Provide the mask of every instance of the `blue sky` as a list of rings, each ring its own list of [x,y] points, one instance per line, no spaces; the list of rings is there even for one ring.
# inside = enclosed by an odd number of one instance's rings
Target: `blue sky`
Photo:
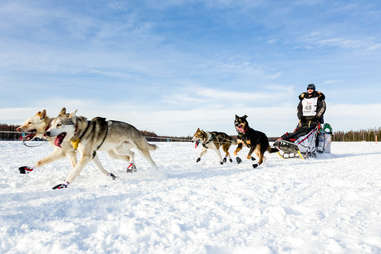
[[[0,122],[18,124],[44,107],[50,116],[55,116],[63,105],[88,117],[100,116],[126,121],[141,129],[150,130],[163,135],[191,135],[198,127],[208,130],[216,130],[234,134],[234,115],[248,114],[251,127],[265,132],[272,137],[293,129],[297,123],[296,113],[297,97],[312,81],[326,96],[327,107],[326,120],[337,130],[344,130],[381,127],[381,74],[381,3],[377,1],[350,1],[303,0],[291,1],[239,0],[205,0],[73,1],[13,1],[2,0],[0,4],[0,86],[1,90],[0,111]]]

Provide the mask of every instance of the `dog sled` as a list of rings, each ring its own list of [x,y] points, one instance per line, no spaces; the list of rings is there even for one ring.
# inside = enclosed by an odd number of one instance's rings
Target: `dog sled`
[[[313,158],[317,156],[317,153],[331,153],[332,131],[330,124],[326,123],[322,128],[320,124],[312,129],[306,134],[296,138],[287,140],[283,139],[275,141],[273,146],[279,149],[278,155],[283,159],[296,158],[306,159],[307,158]]]

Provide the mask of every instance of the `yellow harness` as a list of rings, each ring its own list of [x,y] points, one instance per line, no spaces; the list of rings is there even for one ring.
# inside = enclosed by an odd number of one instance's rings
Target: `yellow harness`
[[[74,150],[77,150],[79,142],[81,141],[79,140],[81,139],[77,138],[73,140],[71,140],[71,144]]]

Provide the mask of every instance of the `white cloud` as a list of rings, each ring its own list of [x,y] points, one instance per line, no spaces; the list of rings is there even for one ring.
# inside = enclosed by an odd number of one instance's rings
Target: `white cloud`
[[[276,100],[283,102],[287,100],[294,92],[294,88],[291,86],[268,85],[262,87],[260,91],[256,92],[251,89],[251,91],[242,91],[242,89],[237,88],[237,90],[216,89],[212,88],[196,86],[192,86],[177,90],[173,93],[164,96],[163,101],[174,104],[185,105],[194,104],[196,103],[203,106],[208,105],[210,106],[222,104],[237,105],[257,105],[264,102]]]
[[[322,81],[321,84],[324,85],[333,85],[344,81],[342,80],[324,80],[326,81]]]
[[[307,45],[305,46],[310,48],[319,47],[334,47],[346,49],[359,49],[371,51],[381,48],[381,43],[377,41],[373,38],[369,38],[365,37],[360,39],[346,38],[337,36],[333,36],[329,34],[325,34],[318,32],[312,32],[301,39]]]
[[[381,104],[362,104],[358,105],[354,104],[332,104],[328,107],[325,119],[331,122],[333,127],[337,130],[357,130],[362,129],[377,128],[381,127],[381,118],[379,117],[381,110]]]

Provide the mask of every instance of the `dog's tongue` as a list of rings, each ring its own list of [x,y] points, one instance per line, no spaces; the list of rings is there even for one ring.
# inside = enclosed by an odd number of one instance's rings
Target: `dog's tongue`
[[[65,136],[64,134],[61,134],[59,135],[55,138],[54,143],[56,146],[61,147],[61,145],[62,141]]]
[[[238,127],[237,125],[236,129],[241,133],[245,134],[245,129],[242,127]]]
[[[54,144],[59,147],[61,147],[61,141],[60,143],[61,137],[59,136],[58,135],[55,139]]]
[[[196,141],[195,142],[195,150],[198,146],[200,141],[198,140]]]
[[[25,138],[25,140],[29,141],[30,140],[36,135],[33,134],[28,134]]]

